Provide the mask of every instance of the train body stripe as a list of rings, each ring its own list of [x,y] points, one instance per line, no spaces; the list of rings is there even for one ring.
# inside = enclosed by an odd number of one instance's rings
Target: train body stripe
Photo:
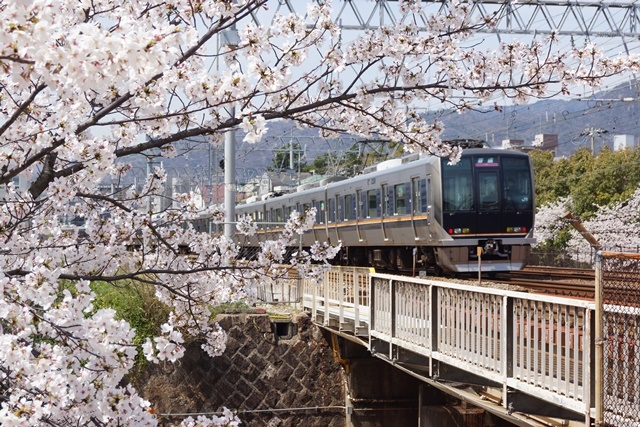
[[[385,218],[381,222],[380,218],[369,218],[365,220],[355,221],[341,221],[337,223],[320,224],[314,225],[312,229],[320,231],[340,229],[344,228],[367,225],[394,224],[405,224],[414,221],[423,221],[429,219],[426,214],[413,216],[407,215]],[[525,237],[528,233],[504,233],[496,232],[494,233],[481,233],[471,234],[449,235],[454,239],[501,237]],[[278,233],[284,231],[284,228],[280,228],[263,229],[259,229],[256,234]]]

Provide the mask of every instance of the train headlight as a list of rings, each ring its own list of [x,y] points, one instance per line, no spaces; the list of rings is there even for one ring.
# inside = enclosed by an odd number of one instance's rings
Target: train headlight
[[[507,227],[507,232],[519,233],[523,233],[527,231],[527,228],[525,227]]]
[[[453,234],[469,234],[470,232],[470,228],[451,228],[448,230],[450,235]]]

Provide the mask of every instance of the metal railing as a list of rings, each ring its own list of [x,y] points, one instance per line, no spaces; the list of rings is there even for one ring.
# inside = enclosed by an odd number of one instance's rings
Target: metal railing
[[[411,278],[372,273],[368,268],[332,267],[320,282],[292,277],[260,290],[266,300],[298,299],[298,288],[302,290],[302,306],[309,311],[316,322],[364,337],[368,335],[370,350],[372,339],[388,342],[386,358],[394,360],[397,348],[403,348],[429,358],[431,370],[441,362],[504,385],[503,406],[508,407],[508,390],[516,390],[584,415],[587,426],[593,416],[599,426],[640,426],[640,254],[598,252],[596,268],[596,301],[547,296],[420,278]]]
[[[334,266],[326,272],[324,278],[320,283],[304,279],[302,283],[303,295],[303,306],[311,311],[312,318],[315,322],[322,315],[321,323],[328,325],[334,321],[342,329],[362,335],[367,335],[367,327],[369,320],[369,274],[373,269],[358,267],[342,267]]]
[[[588,301],[539,295],[416,278],[402,278],[381,274],[371,274],[371,301],[370,336],[390,343],[388,358],[394,359],[394,346],[405,348],[422,355],[505,385],[512,390],[517,390],[584,415],[586,420],[590,419],[591,373],[590,358],[593,342],[591,331],[595,304]],[[505,387],[504,403],[509,402]]]
[[[589,301],[540,295],[426,279],[401,277],[375,273],[367,274],[367,269],[342,268],[326,272],[324,283],[317,285],[307,283],[303,284],[303,306],[310,310],[313,321],[345,330],[368,331],[370,350],[372,339],[388,342],[386,358],[393,361],[399,347],[429,358],[432,362],[441,362],[504,385],[502,402],[506,409],[509,403],[508,390],[517,390],[584,415],[587,426],[591,417],[593,374],[590,363],[594,342],[592,334],[595,308],[595,303]],[[364,285],[368,276],[369,286]]]
[[[257,300],[268,304],[296,304],[300,302],[300,296],[301,281],[298,276],[297,270],[289,267],[281,269],[283,271],[272,276],[264,277],[262,282],[255,290]]]

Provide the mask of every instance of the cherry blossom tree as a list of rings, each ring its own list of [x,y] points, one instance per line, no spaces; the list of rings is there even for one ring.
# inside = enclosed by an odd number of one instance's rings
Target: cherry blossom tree
[[[0,183],[2,187],[0,269],[0,424],[5,425],[156,425],[149,403],[122,382],[140,350],[152,362],[177,360],[183,354],[185,337],[201,337],[204,348],[212,357],[224,351],[224,332],[210,320],[210,307],[251,297],[254,283],[278,275],[275,265],[285,261],[284,250],[313,220],[313,213],[293,214],[281,238],[264,244],[261,255],[250,261],[240,259],[238,245],[222,236],[196,232],[190,222],[206,214],[218,222],[229,221],[216,205],[202,210],[188,194],[177,197],[179,208],[149,209],[146,199],[162,194],[166,173],[157,167],[140,188],[117,185],[113,191],[100,191],[100,182],[119,179],[131,169],[131,156],[177,155],[176,144],[186,138],[205,137],[217,145],[231,129],[241,129],[247,142],[259,142],[272,120],[286,119],[329,136],[345,132],[366,137],[374,135],[403,143],[406,148],[458,159],[459,150],[441,142],[442,122],[424,120],[411,106],[434,100],[461,111],[471,107],[464,101],[470,95],[484,101],[496,93],[518,102],[567,90],[574,83],[597,84],[606,76],[638,68],[637,57],[606,58],[592,44],[566,54],[558,53],[556,36],[529,44],[514,42],[486,50],[467,42],[478,28],[493,25],[491,17],[473,17],[469,4],[451,2],[448,11],[429,18],[426,31],[417,31],[419,2],[401,1],[404,18],[395,26],[369,30],[349,41],[342,40],[328,3],[310,3],[305,16],[282,15],[270,27],[258,26],[249,18],[266,6],[265,0],[0,0]],[[155,288],[155,296],[171,310],[159,334],[139,348],[132,344],[133,329],[111,309],[95,309],[92,281],[115,283],[131,279]],[[314,272],[312,261],[320,263],[335,254],[335,249],[319,243],[292,258],[308,275]],[[185,425],[235,425],[239,421],[228,411],[218,417],[185,419]],[[218,50],[217,42],[238,27],[239,42]],[[83,228],[69,227],[64,218],[83,217]],[[243,219],[240,231],[252,233],[256,228]],[[188,257],[179,248],[189,246]]]
[[[564,214],[571,211],[572,202],[571,197],[565,197],[559,199],[555,202],[550,203],[539,206],[535,216],[535,228],[536,246],[548,246],[552,247],[556,246],[556,241],[563,230],[567,229],[568,223],[562,219]]]
[[[608,250],[637,251],[640,246],[640,238],[636,231],[640,222],[640,187],[626,200],[620,201],[607,206],[598,206],[595,214],[583,222],[584,227],[596,238],[602,249]],[[593,251],[588,241],[583,238],[577,230],[572,230],[571,238],[568,243],[569,248],[574,249],[576,253],[589,254]],[[589,262],[593,259],[587,259],[583,256],[582,261]]]
[[[594,251],[598,249],[629,251],[637,251],[640,246],[640,237],[634,232],[640,222],[640,187],[627,199],[604,206],[595,206],[595,213],[581,222],[585,229],[597,240],[599,247],[595,248],[581,233],[571,226],[570,221],[563,219],[564,213],[572,211],[572,201],[571,197],[562,198],[553,203],[540,206],[536,214],[536,230],[537,246],[542,247],[566,250],[567,254],[576,261],[592,264]]]

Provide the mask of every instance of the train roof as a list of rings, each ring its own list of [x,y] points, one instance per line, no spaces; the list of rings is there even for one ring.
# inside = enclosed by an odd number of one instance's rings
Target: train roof
[[[341,177],[334,179],[325,179],[313,184],[299,187],[297,191],[248,203],[242,202],[237,206],[244,207],[262,203],[266,201],[273,201],[293,196],[298,197],[313,193],[321,189],[327,189],[351,183],[357,184],[358,182],[385,175],[390,171],[397,169],[404,166],[425,164],[432,163],[439,163],[442,158],[437,156],[414,153],[404,157],[388,160],[364,169],[362,173],[353,177],[345,179]],[[507,153],[510,155],[523,156],[528,156],[528,154],[518,151],[492,148],[464,148],[461,156],[478,155],[499,155]]]
[[[486,154],[484,153],[492,154],[496,154],[496,155],[508,153],[509,155],[528,156],[528,154],[521,151],[510,150],[506,149],[494,148],[470,148],[466,149],[463,149],[463,155]]]

